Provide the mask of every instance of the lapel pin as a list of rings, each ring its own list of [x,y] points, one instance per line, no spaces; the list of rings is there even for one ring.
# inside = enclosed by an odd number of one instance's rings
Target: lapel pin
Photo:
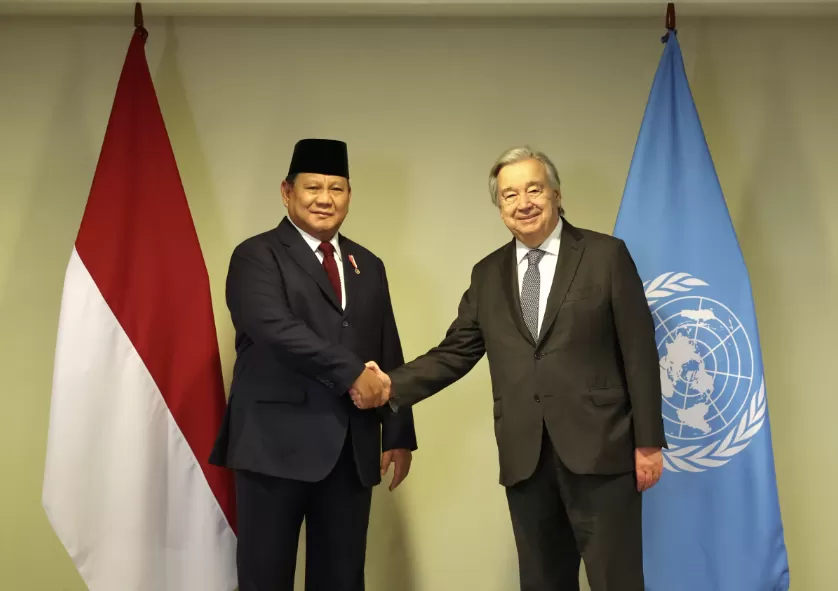
[[[360,271],[353,255],[349,255],[348,258],[350,262],[354,269],[355,273],[359,275]]]

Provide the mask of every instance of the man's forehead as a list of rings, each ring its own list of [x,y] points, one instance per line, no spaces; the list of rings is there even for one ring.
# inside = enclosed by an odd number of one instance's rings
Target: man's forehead
[[[532,175],[538,174],[539,175],[546,173],[546,168],[542,162],[536,159],[528,159],[509,164],[500,169],[499,176],[512,174],[521,175],[527,174]]]
[[[500,184],[505,186],[511,184],[531,184],[544,182],[547,176],[546,169],[541,162],[537,163],[541,166],[525,166],[517,167],[513,170],[508,170],[512,165],[505,167],[499,172],[498,177]]]
[[[313,182],[317,182],[325,184],[329,184],[337,182],[345,184],[349,182],[345,177],[333,175],[327,175],[316,173],[299,173],[296,178],[301,181]]]

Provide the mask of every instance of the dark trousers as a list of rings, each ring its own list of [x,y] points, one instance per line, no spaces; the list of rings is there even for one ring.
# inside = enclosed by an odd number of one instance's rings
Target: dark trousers
[[[366,541],[371,501],[371,488],[361,485],[353,458],[351,441],[347,438],[341,456],[332,472],[322,482],[310,483],[267,476],[245,471],[236,471],[236,485],[238,520],[237,562],[240,591],[293,591],[299,535],[304,518],[306,525],[305,591],[363,591]]]
[[[641,494],[636,490],[636,480],[633,473],[610,476],[573,474],[558,458],[545,427],[544,432],[540,459],[534,474],[527,480],[510,487],[506,491],[518,554],[521,591],[579,591],[580,556],[584,560],[591,591],[644,591],[642,552]]]

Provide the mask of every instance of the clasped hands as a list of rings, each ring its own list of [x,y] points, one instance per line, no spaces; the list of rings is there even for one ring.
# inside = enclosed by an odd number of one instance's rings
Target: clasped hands
[[[391,379],[379,367],[375,362],[371,361],[365,364],[366,368],[353,384],[350,389],[349,394],[357,408],[362,409],[376,408],[384,405],[389,401],[391,393]]]

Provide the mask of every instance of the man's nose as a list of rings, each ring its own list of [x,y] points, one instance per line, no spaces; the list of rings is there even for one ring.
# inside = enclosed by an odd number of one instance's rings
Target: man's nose
[[[332,200],[328,190],[318,191],[315,198],[315,202],[318,206],[327,207],[332,206]]]
[[[518,208],[519,210],[528,211],[533,206],[533,202],[529,195],[525,193],[520,196],[519,201]]]

